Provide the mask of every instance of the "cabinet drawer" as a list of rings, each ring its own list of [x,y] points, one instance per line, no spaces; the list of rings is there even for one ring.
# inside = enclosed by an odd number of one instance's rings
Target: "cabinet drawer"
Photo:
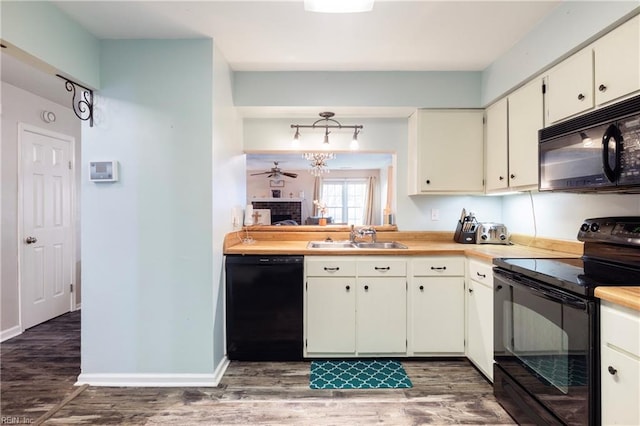
[[[460,257],[430,257],[426,258],[417,258],[412,261],[412,274],[415,276],[464,276],[464,258]]]
[[[612,345],[630,353],[640,358],[640,339],[637,337],[640,336],[640,314],[628,308],[617,306],[613,307],[604,301],[601,307],[601,340],[603,345]]]
[[[402,277],[406,276],[406,261],[398,259],[370,259],[357,260],[357,272],[358,276],[376,277],[377,276],[389,276]]]
[[[347,260],[336,257],[307,258],[305,260],[306,276],[313,276],[322,277],[333,276],[338,277],[351,276],[355,276],[356,272],[356,264],[354,260]]]
[[[482,262],[474,260],[470,260],[468,269],[469,273],[469,279],[486,285],[490,287],[493,287],[492,265]]]

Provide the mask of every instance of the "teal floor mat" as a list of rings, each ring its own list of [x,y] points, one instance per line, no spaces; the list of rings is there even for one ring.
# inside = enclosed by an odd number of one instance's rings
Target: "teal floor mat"
[[[391,388],[411,388],[412,384],[400,362],[392,360],[330,360],[326,361],[311,361],[310,389],[368,389]]]

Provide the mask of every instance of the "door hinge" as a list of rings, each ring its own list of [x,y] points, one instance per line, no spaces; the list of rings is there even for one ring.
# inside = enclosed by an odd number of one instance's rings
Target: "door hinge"
[[[73,284],[70,284],[70,292],[73,293]]]
[[[544,82],[542,85],[542,94],[546,94],[546,85]]]
[[[309,291],[308,290],[308,282],[305,282],[305,290]]]
[[[72,168],[72,162],[70,161],[69,160],[68,165],[69,170],[73,169]]]
[[[305,348],[308,347],[308,341],[309,340],[305,339]]]

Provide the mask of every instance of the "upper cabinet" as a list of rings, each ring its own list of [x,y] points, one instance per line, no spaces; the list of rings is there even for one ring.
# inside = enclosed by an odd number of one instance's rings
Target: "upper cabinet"
[[[593,72],[591,48],[585,48],[570,57],[549,70],[547,74],[546,95],[547,116],[546,123],[550,124],[591,109],[594,105],[593,88]]]
[[[543,127],[543,116],[544,112],[543,101],[542,78],[537,78],[526,85],[490,106],[486,110],[486,189],[487,193],[511,190],[523,190],[536,188],[538,184],[538,130]]]
[[[640,16],[636,16],[549,70],[547,74],[546,107],[546,124],[549,125],[640,90]]]
[[[417,110],[409,119],[409,145],[408,150],[409,194],[450,193],[482,193],[484,189],[483,180],[483,110],[477,109],[425,110]]]
[[[616,99],[636,91],[640,90],[640,15],[639,15],[615,29],[598,40],[593,45],[594,58],[595,104],[599,105]]]

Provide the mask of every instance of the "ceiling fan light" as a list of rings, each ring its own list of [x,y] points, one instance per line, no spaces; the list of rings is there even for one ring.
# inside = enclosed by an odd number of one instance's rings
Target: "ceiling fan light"
[[[373,6],[374,0],[304,0],[304,6],[305,10],[310,12],[329,13],[348,13],[367,12],[372,10]]]

